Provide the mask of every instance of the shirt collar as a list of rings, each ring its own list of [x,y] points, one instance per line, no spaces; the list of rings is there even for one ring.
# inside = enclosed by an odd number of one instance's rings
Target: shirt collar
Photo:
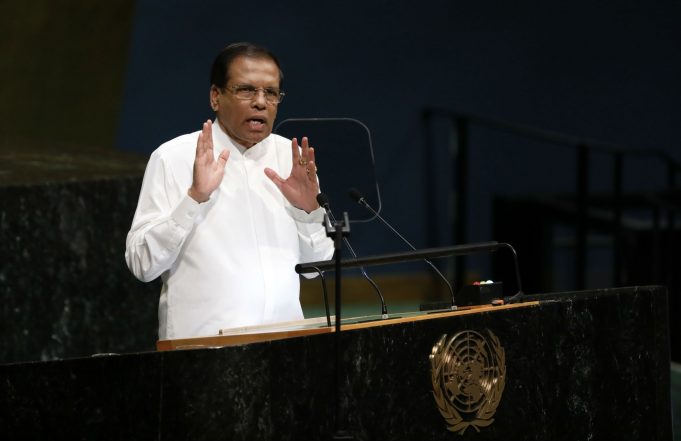
[[[232,151],[232,153],[240,153],[239,156],[248,157],[259,157],[265,150],[271,136],[271,134],[262,141],[249,148],[244,147],[232,139],[223,129],[216,118],[213,123],[213,130],[212,128],[215,154],[219,154],[218,150],[221,151],[225,149]]]

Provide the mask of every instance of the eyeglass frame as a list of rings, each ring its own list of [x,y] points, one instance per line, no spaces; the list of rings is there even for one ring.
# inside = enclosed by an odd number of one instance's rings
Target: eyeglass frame
[[[245,84],[236,84],[238,85],[226,86],[223,89],[223,91],[228,88],[237,99],[245,101],[254,99],[259,91],[262,91],[264,96],[267,103],[272,104],[278,104],[282,102],[284,97],[286,93],[282,91],[275,88],[263,87],[257,88],[251,85]],[[268,97],[268,92],[272,93],[276,91],[278,97],[278,101],[271,101]],[[252,95],[249,97],[241,97],[238,95],[239,91],[237,90],[242,87],[242,91],[248,92]]]

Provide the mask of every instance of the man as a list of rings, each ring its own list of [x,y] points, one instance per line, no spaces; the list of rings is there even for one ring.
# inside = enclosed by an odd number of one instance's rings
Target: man
[[[304,137],[300,146],[295,138],[291,141],[271,133],[279,104],[285,94],[281,91],[282,73],[277,58],[264,48],[248,43],[236,43],[227,47],[216,57],[211,74],[210,104],[216,115],[215,122],[205,121],[201,131],[178,137],[162,145],[151,155],[145,174],[137,208],[126,242],[126,261],[130,270],[142,281],[150,281],[161,275],[163,283],[159,304],[159,339],[174,339],[218,334],[219,329],[303,319],[299,298],[299,279],[293,267],[300,262],[330,259],[333,253],[333,244],[322,228],[323,210],[315,200],[319,192],[314,151]]]

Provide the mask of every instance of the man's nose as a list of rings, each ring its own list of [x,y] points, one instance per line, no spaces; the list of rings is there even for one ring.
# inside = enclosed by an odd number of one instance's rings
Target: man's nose
[[[253,98],[252,101],[254,107],[261,109],[266,107],[267,103],[265,95],[265,91],[262,89],[257,89]]]

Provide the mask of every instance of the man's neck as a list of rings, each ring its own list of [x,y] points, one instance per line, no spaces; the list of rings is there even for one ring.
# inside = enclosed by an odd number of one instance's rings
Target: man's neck
[[[252,147],[260,143],[254,143],[249,145],[245,145],[240,142],[235,138],[229,134],[229,133],[218,118],[216,118],[217,123],[219,128],[223,133],[239,151],[242,154]]]

